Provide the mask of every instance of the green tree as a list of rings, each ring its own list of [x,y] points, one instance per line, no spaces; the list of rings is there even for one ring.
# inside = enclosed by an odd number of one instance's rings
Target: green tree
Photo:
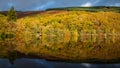
[[[12,6],[9,11],[8,13],[7,20],[9,21],[16,22],[17,18],[17,16],[16,11],[15,11],[13,6]]]

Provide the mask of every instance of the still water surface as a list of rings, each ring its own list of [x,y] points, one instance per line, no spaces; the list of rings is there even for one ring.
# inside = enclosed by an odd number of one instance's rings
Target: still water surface
[[[67,38],[51,37],[47,36],[49,37],[43,37],[30,40],[28,39],[20,40],[16,41],[15,39],[11,39],[1,40],[0,43],[0,68],[97,68],[95,67],[102,68],[120,68],[120,38],[115,36],[106,37],[96,36],[81,36],[77,38]]]
[[[8,59],[0,59],[0,68],[120,68],[120,64],[96,64],[82,63],[73,63],[59,62],[55,62],[47,61],[43,59],[34,59],[23,58],[19,59],[16,59],[14,62],[14,64],[11,64]]]

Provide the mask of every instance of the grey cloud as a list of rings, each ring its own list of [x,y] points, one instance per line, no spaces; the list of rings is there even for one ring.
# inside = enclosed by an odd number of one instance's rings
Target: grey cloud
[[[14,6],[16,10],[20,10],[24,11],[31,10],[43,10],[49,8],[60,7],[64,7],[79,6],[120,6],[120,0],[0,0],[0,10],[7,10],[12,6]]]

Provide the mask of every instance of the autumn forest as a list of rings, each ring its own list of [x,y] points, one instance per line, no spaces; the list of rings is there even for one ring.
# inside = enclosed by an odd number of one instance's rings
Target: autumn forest
[[[80,10],[74,10],[73,8],[68,10],[62,9],[51,9],[35,14],[33,14],[19,18],[15,17],[16,18],[9,19],[9,12],[8,15],[2,14],[0,14],[0,48],[1,52],[0,57],[4,57],[8,56],[7,52],[11,52],[11,48],[9,47],[12,47],[12,53],[15,52],[14,56],[17,53],[24,54],[25,56],[30,55],[40,57],[44,57],[47,59],[56,60],[73,60],[73,61],[77,60],[81,60],[81,57],[86,60],[91,59],[106,60],[112,60],[118,58],[120,59],[120,54],[118,54],[120,51],[119,49],[120,47],[119,45],[111,46],[118,42],[120,35],[120,12],[110,10],[110,8],[99,8],[100,11],[93,11],[98,9],[95,9],[91,11],[85,10],[84,9]],[[105,40],[109,38],[109,40],[105,41]],[[6,45],[9,48],[5,48]],[[103,9],[108,11],[101,11],[104,10]]]

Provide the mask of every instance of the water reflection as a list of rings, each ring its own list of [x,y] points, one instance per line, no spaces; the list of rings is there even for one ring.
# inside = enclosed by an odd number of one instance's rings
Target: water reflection
[[[73,63],[59,62],[55,62],[47,61],[43,59],[34,59],[22,58],[20,59],[16,59],[14,62],[14,64],[10,64],[8,59],[0,59],[0,68],[120,68],[120,64],[95,64],[81,63]]]
[[[7,58],[12,62],[10,63],[14,63],[14,60],[16,60],[16,58],[24,58],[22,57],[31,58],[43,58],[48,60],[52,60],[72,62],[90,62],[95,63],[100,62],[107,63],[105,62],[110,63],[117,62],[117,64],[120,60],[120,44],[120,40],[118,36],[108,36],[108,37],[93,35],[83,35],[85,36],[80,35],[79,37],[75,38],[75,36],[67,38],[66,37],[48,36],[43,36],[38,39],[39,38],[32,37],[34,38],[29,37],[22,39],[18,40],[14,39],[7,39],[3,41],[0,41],[0,58]]]

